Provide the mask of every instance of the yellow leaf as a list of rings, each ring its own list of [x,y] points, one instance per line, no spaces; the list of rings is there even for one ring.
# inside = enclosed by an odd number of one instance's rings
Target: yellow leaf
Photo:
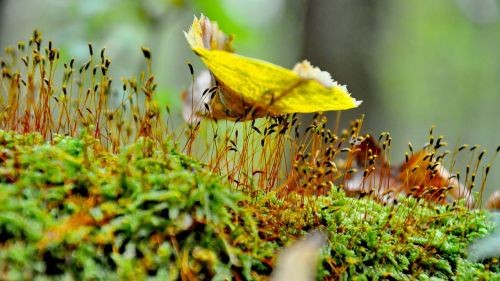
[[[297,65],[294,71],[260,60],[237,55],[220,48],[211,48],[211,44],[203,43],[203,39],[215,36],[225,38],[223,33],[218,28],[214,34],[206,34],[212,29],[205,26],[216,25],[203,16],[201,20],[195,19],[189,32],[185,34],[193,50],[202,60],[213,75],[219,87],[217,95],[210,101],[212,117],[216,119],[223,118],[237,118],[241,120],[255,119],[266,115],[279,115],[293,113],[304,113],[337,110],[343,110],[356,107],[361,103],[350,96],[345,86],[340,85],[333,81],[328,73],[313,67],[306,61]]]
[[[244,102],[267,108],[272,115],[300,112],[304,113],[312,112],[349,109],[356,107],[359,103],[349,95],[345,87],[339,86],[327,87],[314,79],[305,79],[292,71],[264,61],[241,56],[229,52],[199,48],[192,49],[202,60],[212,73],[225,92],[235,99],[240,99]]]

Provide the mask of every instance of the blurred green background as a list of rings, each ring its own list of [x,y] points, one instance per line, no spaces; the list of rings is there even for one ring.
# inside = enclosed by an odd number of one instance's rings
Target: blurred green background
[[[0,0],[0,48],[27,40],[35,28],[40,30],[46,39],[52,39],[61,50],[65,61],[73,57],[83,62],[87,59],[87,43],[92,41],[96,50],[104,47],[112,60],[111,72],[115,78],[136,75],[145,66],[140,47],[146,46],[152,49],[154,62],[153,67],[159,86],[159,95],[162,103],[169,103],[180,117],[180,92],[189,85],[191,79],[186,63],[191,61],[199,72],[203,67],[197,58],[193,55],[183,37],[182,31],[188,29],[194,15],[202,13],[217,21],[223,30],[235,35],[235,47],[238,53],[267,60],[286,67],[292,67],[298,61],[307,58],[315,65],[330,72],[335,79],[348,86],[353,96],[364,101],[360,108],[342,113],[344,123],[365,113],[364,131],[377,135],[383,131],[389,131],[393,137],[392,163],[400,163],[410,140],[415,148],[425,145],[431,125],[436,125],[436,134],[445,136],[451,149],[464,143],[479,144],[492,155],[500,141],[500,0],[396,1],[330,0],[141,0]],[[500,162],[493,166],[488,186],[489,192],[500,189]]]

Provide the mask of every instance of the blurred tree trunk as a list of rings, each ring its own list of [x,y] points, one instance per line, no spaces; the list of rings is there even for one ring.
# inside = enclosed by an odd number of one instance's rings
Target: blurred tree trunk
[[[3,27],[5,15],[5,8],[4,6],[5,2],[4,0],[0,0],[0,46],[2,46],[3,31]]]
[[[380,4],[376,1],[358,0],[336,0],[332,1],[322,0],[310,0],[306,2],[307,8],[305,19],[303,57],[309,59],[312,64],[332,74],[332,78],[342,84],[347,84],[348,89],[357,100],[364,100],[359,109],[342,111],[341,128],[345,128],[350,120],[361,117],[363,113],[367,114],[364,124],[364,133],[377,127],[378,120],[383,120],[382,112],[378,110],[378,100],[374,92],[375,86],[373,62],[373,57],[374,52],[373,43],[377,36],[378,31],[377,18],[377,8]],[[328,116],[333,128],[335,118],[335,111]]]

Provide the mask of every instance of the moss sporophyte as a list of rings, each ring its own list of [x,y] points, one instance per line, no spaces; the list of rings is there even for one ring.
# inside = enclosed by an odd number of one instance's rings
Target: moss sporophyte
[[[185,37],[210,70],[199,74],[190,66],[194,84],[185,91],[184,115],[187,122],[176,129],[170,116],[171,109],[158,106],[155,77],[152,72],[153,55],[147,47],[142,49],[148,67],[136,77],[122,80],[122,88],[116,95],[109,72],[111,62],[103,49],[97,53],[89,43],[90,57],[77,67],[76,58],[62,64],[59,51],[50,41],[45,46],[39,31],[27,42],[6,50],[1,60],[2,72],[0,94],[0,280],[41,280],[58,279],[81,280],[290,280],[289,276],[321,280],[500,280],[498,254],[469,260],[467,249],[471,242],[493,231],[489,211],[482,209],[482,195],[491,166],[478,146],[463,146],[447,152],[444,138],[430,131],[428,143],[419,151],[410,144],[402,165],[393,165],[389,160],[392,137],[386,132],[377,137],[361,133],[363,118],[355,120],[347,130],[330,129],[326,115],[317,112],[310,123],[304,123],[299,113],[345,109],[359,105],[344,88],[332,80],[328,74],[303,61],[292,71],[265,62],[235,55],[231,45],[232,39],[205,17],[196,20]],[[304,98],[317,101],[332,96],[331,103],[302,103]],[[460,159],[471,159],[462,165]]]

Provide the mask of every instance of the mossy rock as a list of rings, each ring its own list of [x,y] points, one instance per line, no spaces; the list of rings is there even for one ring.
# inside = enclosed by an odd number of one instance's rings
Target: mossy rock
[[[75,138],[57,136],[50,142],[44,142],[38,134],[22,135],[0,131],[0,280],[46,280],[51,279],[74,280],[177,280],[181,278],[204,280],[259,280],[268,278],[278,250],[310,230],[317,229],[327,234],[328,242],[322,250],[317,279],[368,280],[500,280],[498,258],[479,263],[468,262],[466,250],[471,241],[490,232],[492,228],[486,211],[466,209],[461,202],[451,206],[429,205],[416,199],[401,197],[396,205],[382,205],[369,198],[360,199],[348,198],[343,191],[333,187],[328,195],[307,198],[294,192],[282,197],[270,192],[251,197],[224,184],[223,177],[212,174],[198,162],[180,153],[168,142],[161,146],[153,146],[150,140],[143,139],[115,154],[108,152],[90,136],[84,133]]]
[[[220,178],[210,173],[195,161],[166,146],[151,152],[146,140],[141,140],[116,155],[98,149],[89,135],[83,135],[79,138],[57,137],[50,143],[44,143],[38,134],[22,136],[0,131],[0,280],[41,280],[59,277],[68,280],[141,280],[149,278],[161,280],[178,280],[181,275],[195,278],[224,280],[240,272],[247,279],[251,278],[252,259],[247,253],[256,239],[241,238],[255,236],[254,220],[241,206],[245,196],[221,184]]]

